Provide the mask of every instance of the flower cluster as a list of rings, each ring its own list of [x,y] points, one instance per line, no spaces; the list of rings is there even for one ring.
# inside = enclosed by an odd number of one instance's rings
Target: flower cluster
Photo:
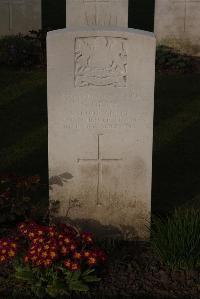
[[[25,264],[28,264],[34,267],[48,268],[54,265],[64,267],[71,271],[83,270],[89,267],[96,267],[105,262],[106,260],[106,253],[95,246],[93,235],[89,232],[80,233],[73,227],[65,224],[61,224],[57,226],[45,226],[39,225],[33,222],[24,222],[19,224],[18,228],[21,237],[19,242],[25,239],[27,246],[23,260]],[[16,256],[18,246],[17,243],[11,240],[0,240],[0,262],[5,262]]]
[[[34,238],[30,248],[29,249],[26,256],[24,258],[24,262],[26,263],[30,263],[35,266],[48,267],[50,267],[53,263],[58,257],[57,247],[55,241],[54,243],[51,239],[47,240],[42,237],[41,238],[35,239]]]
[[[32,222],[26,222],[19,224],[18,229],[21,234],[21,235],[26,237],[30,240],[33,240],[41,237],[45,235],[46,229],[46,227],[44,226],[37,225],[36,223]]]
[[[18,246],[16,241],[12,239],[0,239],[0,263],[4,263],[9,261],[16,257]]]
[[[25,257],[24,258],[24,262],[29,263],[35,266],[49,267],[55,262],[61,263],[65,267],[71,271],[79,270],[83,268],[90,267],[95,267],[105,262],[106,260],[106,254],[101,250],[95,247],[95,243],[93,237],[93,235],[89,232],[80,233],[73,227],[65,224],[61,224],[57,227],[53,226],[41,226],[33,222],[24,222],[19,225],[18,228],[22,236],[27,238],[30,243],[30,247]]]

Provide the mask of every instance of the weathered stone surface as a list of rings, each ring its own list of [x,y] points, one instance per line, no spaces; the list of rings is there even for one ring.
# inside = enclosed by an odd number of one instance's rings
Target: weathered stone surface
[[[200,0],[155,0],[155,22],[154,29],[157,40],[159,44],[162,44],[176,48],[181,51],[192,55],[200,56]]]
[[[137,30],[128,29],[119,31],[106,28],[102,30],[97,29],[78,30],[66,29],[50,32],[47,39],[48,85],[49,159],[49,174],[51,183],[50,200],[60,200],[60,208],[57,216],[67,216],[76,224],[96,232],[105,237],[109,236],[129,239],[138,238],[144,239],[148,237],[146,226],[150,218],[151,190],[152,148],[153,124],[154,90],[155,40],[153,34]],[[64,173],[68,173],[67,179],[62,180]]]
[[[105,26],[124,27],[128,28],[128,0],[66,0],[66,27],[87,26]]]
[[[41,0],[0,0],[0,36],[9,35],[13,35],[21,33],[26,35],[31,30],[36,30],[41,29],[42,16],[41,15]]]

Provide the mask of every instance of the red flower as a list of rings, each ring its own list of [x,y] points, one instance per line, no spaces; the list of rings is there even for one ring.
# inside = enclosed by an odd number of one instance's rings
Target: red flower
[[[58,235],[58,239],[61,240],[63,240],[65,236],[65,234],[63,233],[59,233]]]
[[[92,244],[94,242],[93,238],[93,234],[89,232],[83,232],[81,235],[81,237],[84,243],[88,244]]]
[[[18,244],[12,239],[0,239],[0,263],[6,262],[11,260],[16,256],[18,248]]]
[[[89,250],[86,250],[82,252],[83,257],[85,258],[89,258],[92,254],[93,253]]]
[[[34,233],[34,232],[37,226],[37,224],[33,222],[23,222],[25,223],[21,223],[18,225],[18,229],[22,235],[30,237],[28,236],[30,233]]]
[[[38,237],[33,239],[32,240],[33,244],[40,244],[45,242],[45,238],[43,237]],[[48,243],[47,242],[47,244],[48,244]]]
[[[43,261],[42,265],[47,268],[51,266],[52,264],[52,260],[51,259],[47,259]]]
[[[27,262],[29,262],[36,266],[46,267],[50,267],[54,261],[58,259],[59,255],[58,252],[58,248],[56,240],[53,238],[49,238],[41,236],[32,240],[32,244],[27,254],[28,260],[27,258]]]
[[[8,262],[7,261],[7,260],[6,256],[0,255],[0,263]]]
[[[75,243],[73,242],[72,242],[69,247],[70,251],[73,252],[75,251],[77,247]]]
[[[69,269],[72,271],[76,271],[80,270],[81,267],[79,263],[75,262],[72,262]]]
[[[65,256],[69,253],[69,248],[64,246],[62,246],[60,250],[62,255]]]
[[[55,260],[58,256],[56,251],[53,249],[49,251],[49,255],[51,259],[51,260]]]
[[[64,267],[65,267],[71,271],[76,271],[81,269],[81,264],[84,259],[84,264],[93,267],[101,263],[105,262],[107,258],[105,252],[99,249],[94,247],[93,235],[89,232],[85,232],[80,235],[74,228],[66,225],[60,225],[58,229],[54,226],[47,227],[39,225],[34,222],[25,222],[19,224],[18,228],[22,236],[27,238],[32,242],[29,242],[30,246],[26,254],[23,259],[24,263],[28,263],[35,267],[47,268],[52,266],[52,264],[57,265],[57,261],[63,262]],[[14,239],[0,239],[0,263],[6,262],[12,259],[16,256],[18,248],[17,240],[20,238]]]
[[[51,226],[47,228],[47,232],[50,237],[56,237],[58,233],[55,226]]]
[[[103,251],[99,249],[95,249],[91,251],[87,250],[89,251],[83,251],[83,255],[86,260],[88,264],[88,265],[93,266],[97,265],[99,263],[104,263],[106,261],[107,257],[104,251]]]
[[[65,267],[71,271],[75,271],[80,270],[81,267],[79,263],[77,262],[75,262],[69,259],[65,259],[63,263]]]
[[[82,253],[78,251],[75,251],[73,254],[73,258],[76,260],[81,260],[82,258]]]
[[[72,243],[72,239],[69,237],[65,236],[63,240],[64,243],[68,245]]]
[[[35,240],[33,239],[39,238],[45,235],[46,231],[46,227],[39,225],[33,222],[24,222],[19,225],[18,228],[22,235],[26,236],[31,240]]]
[[[66,261],[65,259],[63,263],[66,268],[70,269],[72,262],[70,259],[66,259]]]
[[[91,266],[95,266],[97,263],[97,258],[94,256],[90,256],[87,261],[88,265]]]

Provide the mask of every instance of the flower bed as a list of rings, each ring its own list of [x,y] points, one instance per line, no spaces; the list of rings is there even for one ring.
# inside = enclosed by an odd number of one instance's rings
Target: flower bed
[[[37,297],[42,297],[46,295],[53,297],[60,295],[68,295],[72,292],[85,292],[89,291],[89,285],[100,281],[96,274],[97,274],[106,260],[106,256],[105,252],[98,248],[95,244],[92,233],[86,232],[81,233],[73,227],[65,224],[57,226],[45,226],[39,225],[33,222],[25,222],[18,225],[19,234],[17,237],[0,239],[0,263],[5,264],[12,263],[16,281],[20,281],[26,284],[27,288],[30,288],[32,293]]]

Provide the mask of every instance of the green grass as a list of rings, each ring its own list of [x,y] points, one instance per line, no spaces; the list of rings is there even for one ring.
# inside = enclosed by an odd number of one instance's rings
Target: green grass
[[[167,219],[153,218],[151,229],[151,244],[154,251],[163,263],[171,269],[178,269],[193,270],[199,268],[200,264],[200,233],[199,235],[200,227],[200,210],[181,208],[183,209],[176,209],[173,214],[167,217]]]
[[[153,173],[152,198],[152,203],[153,213],[165,213],[178,206],[183,205],[199,205],[200,191],[200,161],[199,157],[200,149],[200,140],[199,136],[200,128],[200,75],[196,74],[188,75],[157,75],[156,80],[155,107],[154,134]],[[4,69],[0,71],[0,115],[1,123],[0,132],[1,136],[0,157],[0,166],[1,172],[14,172],[27,175],[38,174],[47,181],[48,166],[47,153],[47,106],[46,83],[46,73],[43,71],[37,71],[29,72]]]

